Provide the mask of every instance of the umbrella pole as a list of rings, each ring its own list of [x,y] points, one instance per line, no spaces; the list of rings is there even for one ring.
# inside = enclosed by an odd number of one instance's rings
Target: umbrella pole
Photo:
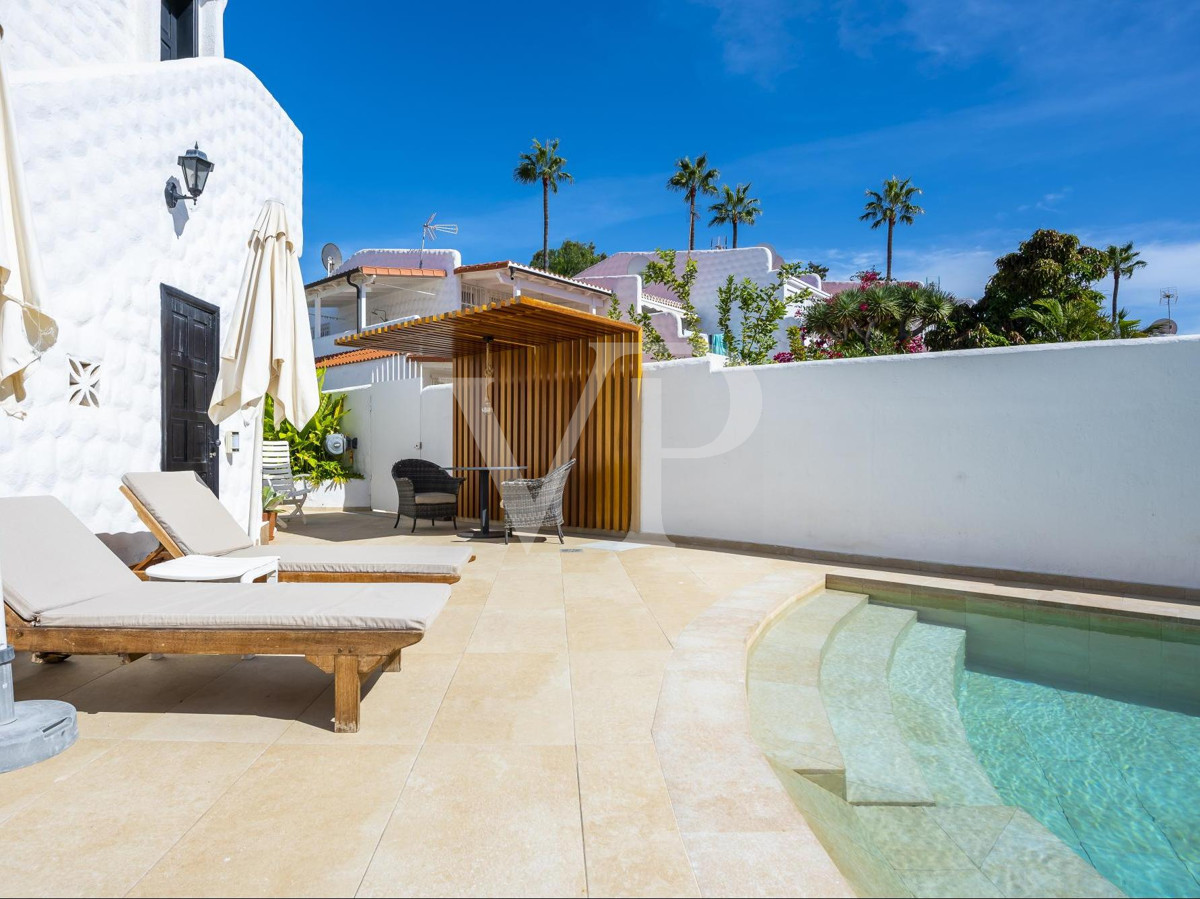
[[[258,400],[254,407],[252,426],[253,430],[251,458],[251,495],[249,501],[247,528],[248,534],[255,545],[259,545],[261,541],[263,507],[262,502],[262,460],[265,396]]]
[[[65,702],[42,700],[15,702],[12,669],[15,652],[7,642],[5,624],[0,618],[0,773],[18,769],[52,757],[68,748],[76,741],[78,734],[75,708]]]

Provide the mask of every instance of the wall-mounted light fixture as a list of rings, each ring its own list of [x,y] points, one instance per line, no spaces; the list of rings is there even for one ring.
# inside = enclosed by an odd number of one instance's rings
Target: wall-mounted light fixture
[[[215,167],[204,152],[199,150],[197,142],[194,148],[189,150],[177,160],[183,173],[183,181],[187,194],[181,193],[175,181],[169,179],[166,190],[166,200],[168,208],[174,209],[180,200],[192,199],[193,205],[204,190],[208,176]]]
[[[236,431],[229,431],[225,433],[226,452],[230,454],[238,453],[240,450],[240,433]]]

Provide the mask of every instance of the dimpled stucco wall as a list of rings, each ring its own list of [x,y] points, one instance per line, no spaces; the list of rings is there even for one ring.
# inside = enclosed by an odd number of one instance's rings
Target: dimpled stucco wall
[[[7,63],[15,70],[157,61],[160,57],[160,32],[161,0],[0,0],[0,24],[4,28]],[[223,56],[223,15],[227,0],[199,0],[199,56]]]
[[[58,343],[31,371],[27,419],[0,418],[0,495],[53,493],[65,501],[94,531],[118,535],[112,542],[128,557],[144,544],[144,530],[117,489],[122,472],[160,468],[160,284],[166,283],[221,308],[223,340],[245,260],[247,238],[264,200],[274,197],[286,204],[292,224],[300,223],[302,192],[302,136],[256,77],[239,64],[221,58],[172,62],[15,72],[12,80],[17,126],[47,290],[44,303],[61,325]],[[198,204],[167,210],[162,192],[168,178],[180,176],[175,157],[197,141],[217,165]],[[68,354],[102,364],[99,408],[81,408],[67,403]],[[247,509],[253,482],[246,452],[222,457],[221,498],[233,511]],[[237,415],[230,424],[250,436]]]

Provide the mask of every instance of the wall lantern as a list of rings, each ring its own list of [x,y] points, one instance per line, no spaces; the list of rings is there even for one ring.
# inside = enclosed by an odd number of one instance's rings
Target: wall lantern
[[[177,160],[183,173],[184,185],[188,194],[181,193],[173,180],[168,182],[166,194],[168,208],[174,209],[180,200],[192,199],[193,205],[204,190],[208,176],[215,167],[204,152],[199,150],[197,142],[194,148],[189,150]]]

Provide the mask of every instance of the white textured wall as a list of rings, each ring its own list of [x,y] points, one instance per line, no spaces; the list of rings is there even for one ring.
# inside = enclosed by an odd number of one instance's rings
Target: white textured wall
[[[17,74],[12,81],[21,149],[31,195],[32,214],[47,278],[46,306],[60,324],[59,344],[31,370],[29,416],[23,421],[0,418],[0,495],[55,493],[96,531],[122,534],[143,530],[117,489],[122,472],[160,467],[160,282],[222,307],[222,340],[240,280],[249,232],[265,199],[282,199],[294,224],[302,214],[302,140],[299,132],[260,82],[240,64],[218,58],[163,63],[52,69]],[[167,178],[180,175],[175,158],[197,140],[217,165],[198,204],[166,209],[163,193]],[[103,364],[100,408],[81,408],[67,404],[67,353]],[[221,497],[232,509],[243,509],[255,480],[248,468],[249,452],[222,458]],[[235,415],[229,426],[245,430]],[[116,540],[132,553],[131,540]]]
[[[0,23],[4,26],[7,60],[15,72],[45,68],[153,62],[160,60],[160,18],[161,0],[0,0]],[[199,55],[220,57],[224,55],[223,16],[227,0],[201,0],[198,11]]]
[[[647,366],[644,387],[642,529],[650,531],[860,555],[1195,588],[1200,587],[1200,483],[1194,467],[1200,445],[1200,337],[1016,348],[711,370],[706,359]]]

